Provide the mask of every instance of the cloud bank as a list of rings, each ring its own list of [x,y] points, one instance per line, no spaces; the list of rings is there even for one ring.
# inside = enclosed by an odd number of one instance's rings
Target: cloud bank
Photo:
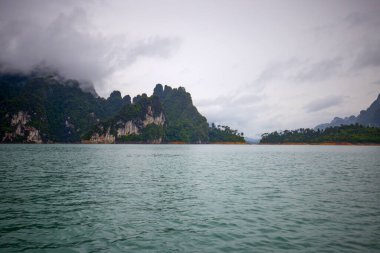
[[[330,107],[335,106],[342,104],[343,100],[343,97],[339,96],[329,96],[324,98],[315,100],[306,105],[305,108],[307,112],[315,112],[326,109]]]
[[[125,35],[105,35],[92,24],[83,6],[74,2],[69,8],[64,3],[60,4],[56,2],[45,2],[44,12],[37,9],[41,7],[42,1],[24,1],[21,6],[10,1],[2,1],[0,11],[0,35],[0,61],[3,71],[12,70],[27,72],[38,66],[46,66],[57,71],[65,77],[92,81],[99,85],[113,73],[123,68],[127,68],[143,57],[164,58],[170,57],[173,52],[177,50],[180,44],[180,39],[172,37],[149,36],[140,40],[130,39]],[[42,15],[46,12],[51,13],[44,18],[37,20],[29,13],[38,13]],[[24,8],[28,9],[28,13],[19,11]]]

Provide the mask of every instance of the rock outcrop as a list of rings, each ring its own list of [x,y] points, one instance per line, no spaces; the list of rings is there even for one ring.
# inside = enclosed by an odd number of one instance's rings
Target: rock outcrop
[[[144,127],[145,127],[150,124],[153,124],[163,126],[165,122],[165,118],[162,112],[159,114],[160,115],[155,117],[154,118],[153,113],[151,106],[148,106],[148,110],[144,120],[143,123]]]
[[[42,142],[42,140],[38,130],[34,128],[30,128],[26,131],[29,131],[29,133],[27,137],[27,142],[30,143],[37,143],[41,144]]]
[[[125,136],[133,134],[138,135],[140,134],[139,129],[132,121],[128,121],[125,123],[120,122],[121,126],[122,124],[123,126],[117,129],[117,135],[118,137]]]
[[[11,121],[11,125],[13,126],[20,125],[18,124],[25,125],[29,120],[30,122],[30,114],[29,116],[26,112],[20,111],[18,113],[13,115]]]
[[[94,133],[89,140],[85,140],[81,142],[83,143],[88,144],[114,144],[115,142],[115,136],[111,134],[110,133],[110,129],[108,129],[105,134]]]
[[[0,73],[0,143],[78,143],[82,141],[88,143],[206,143],[220,141],[230,141],[230,137],[243,139],[235,133],[211,129],[205,117],[200,114],[192,102],[191,96],[183,87],[173,88],[157,84],[152,95],[143,94],[135,96],[132,100],[128,94],[122,97],[120,91],[115,91],[107,98],[99,97],[93,89],[83,89],[90,84],[65,78],[54,72],[48,71],[34,71],[30,74],[14,73]],[[363,119],[368,117],[363,114]]]
[[[144,97],[140,97],[139,100],[125,108],[125,112],[118,115],[114,118],[106,122],[100,122],[88,139],[83,140],[82,143],[146,143],[157,144],[162,142],[164,133],[163,128],[165,124],[165,117],[163,111],[159,105],[154,106],[153,98]],[[129,114],[131,110],[136,114]]]
[[[9,131],[5,132],[3,139],[2,137],[2,142],[5,143],[17,142],[30,143],[42,143],[42,141],[39,130],[31,126],[27,125],[30,121],[31,117],[28,113],[23,111],[19,111],[19,112],[11,116],[10,124],[12,131]]]

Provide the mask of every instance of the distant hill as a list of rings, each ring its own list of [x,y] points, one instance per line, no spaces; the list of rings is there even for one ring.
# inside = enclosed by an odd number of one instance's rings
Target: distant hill
[[[358,116],[353,116],[342,118],[336,117],[329,123],[321,124],[316,126],[315,129],[322,129],[320,130],[330,127],[334,127],[344,125],[359,124],[365,126],[369,126],[380,127],[380,93],[379,95],[375,101],[371,104],[367,110],[362,110]]]
[[[221,127],[209,126],[206,118],[200,114],[192,102],[191,96],[183,87],[173,88],[159,84],[155,88],[152,97],[144,94],[132,98],[128,95],[122,97],[120,91],[114,91],[107,99],[99,97],[94,89],[75,80],[67,80],[54,73],[45,72],[27,75],[21,74],[0,74],[0,143],[78,143],[82,142],[89,143],[166,143],[170,142],[181,143],[239,142],[244,142],[243,135],[225,126]]]
[[[363,126],[357,124],[355,125],[346,125],[331,127],[326,128],[322,130],[318,129],[307,129],[287,130],[280,132],[275,132],[263,134],[260,143],[263,144],[303,144],[301,143],[316,144],[324,143],[326,144],[330,143],[335,144],[344,144],[348,143],[355,144],[380,144],[380,128],[376,127]]]
[[[379,144],[380,142],[380,94],[375,101],[370,106],[367,110],[362,110],[358,116],[352,116],[344,118],[335,117],[330,123],[317,125],[314,129],[304,128],[293,130],[287,130],[279,132],[266,133],[262,135],[261,144],[303,144],[301,143],[318,144],[322,143],[331,144]]]

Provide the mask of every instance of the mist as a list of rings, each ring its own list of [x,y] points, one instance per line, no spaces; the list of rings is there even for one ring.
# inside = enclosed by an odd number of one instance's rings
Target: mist
[[[199,111],[212,122],[229,125],[253,137],[268,131],[309,127],[329,121],[336,116],[343,117],[353,115],[366,108],[379,95],[380,65],[380,1],[332,1],[328,3],[312,1],[172,1],[168,0],[158,1],[56,1],[32,0],[28,1],[0,1],[0,71],[19,71],[27,73],[37,67],[44,66],[57,72],[66,78],[77,79],[87,85],[92,84],[100,96],[106,97],[114,90],[120,90],[123,95],[151,94],[155,84],[160,83],[174,87],[183,86],[190,92]]]
[[[177,38],[172,38],[156,36],[150,36],[140,40],[133,40],[124,35],[106,36],[91,23],[84,7],[74,1],[70,2],[73,6],[68,7],[67,2],[63,3],[47,1],[2,1],[0,11],[1,20],[0,35],[0,61],[2,72],[13,71],[20,71],[27,74],[37,68],[47,68],[58,73],[66,78],[76,79],[93,83],[99,88],[109,76],[117,70],[127,68],[141,57],[149,57],[168,58],[179,46],[181,41]],[[41,14],[37,20],[35,16],[37,13]],[[42,3],[44,9],[40,9]]]

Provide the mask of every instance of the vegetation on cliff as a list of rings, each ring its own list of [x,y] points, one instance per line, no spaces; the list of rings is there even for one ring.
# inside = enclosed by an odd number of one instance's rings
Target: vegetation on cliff
[[[199,113],[195,106],[193,105],[191,95],[182,87],[172,89],[171,87],[167,86],[163,89],[162,84],[157,84],[154,90],[154,95],[158,96],[162,102],[162,104],[167,120],[167,126],[165,130],[165,141],[170,142],[200,143],[207,143],[209,140],[207,119]]]
[[[244,139],[244,134],[240,133],[236,130],[232,129],[228,126],[223,126],[219,125],[217,126],[216,127],[214,123],[212,123],[210,128],[209,129],[209,140],[211,143],[224,142],[245,142]]]
[[[33,73],[29,75],[17,74],[0,74],[0,142],[7,142],[48,142],[64,142],[71,143],[85,140],[92,143],[128,143],[132,142],[145,143],[179,142],[190,143],[202,143],[231,141],[244,142],[242,136],[229,128],[210,128],[205,117],[201,115],[193,104],[191,96],[183,87],[173,88],[159,84],[155,88],[152,97],[145,94],[134,97],[132,101],[129,95],[122,97],[119,91],[112,92],[109,98],[105,99],[97,96],[95,91],[90,88],[85,89],[82,84],[75,80],[67,80],[54,73],[44,74]],[[28,120],[15,121],[19,115]]]
[[[22,75],[18,74],[12,75],[0,75],[0,88],[2,96],[0,102],[0,136],[4,136],[6,132],[14,130],[9,123],[11,116],[17,114],[20,110],[30,114],[31,120],[27,123],[41,132],[43,141],[60,142],[79,142],[82,135],[89,131],[97,121],[104,120],[116,113],[120,110],[123,105],[128,103],[128,100],[119,99],[112,96],[108,99],[97,97],[88,92],[84,92],[79,86],[78,82],[74,80],[64,80],[55,75],[34,76]]]
[[[99,138],[105,138],[106,134],[113,136],[116,143],[161,143],[164,136],[164,128],[165,118],[159,98],[154,95],[149,97],[145,94],[134,97],[134,103],[125,105],[111,118],[107,120],[98,122],[89,132],[82,136],[82,140],[88,140],[92,143],[100,143],[104,142]]]

